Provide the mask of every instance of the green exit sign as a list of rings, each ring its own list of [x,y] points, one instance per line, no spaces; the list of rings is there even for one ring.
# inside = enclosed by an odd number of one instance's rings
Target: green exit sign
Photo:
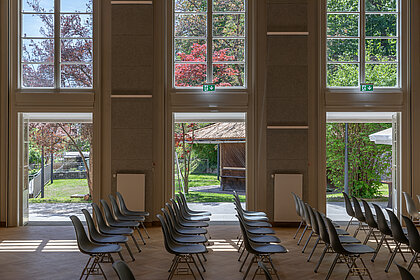
[[[373,92],[374,88],[374,84],[370,84],[366,83],[365,84],[361,84],[360,87],[362,88],[360,88],[362,92]]]
[[[203,87],[203,92],[214,92],[216,88],[215,84],[204,84]]]

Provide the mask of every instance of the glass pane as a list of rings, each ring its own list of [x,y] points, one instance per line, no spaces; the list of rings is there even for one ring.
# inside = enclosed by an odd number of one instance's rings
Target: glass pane
[[[245,10],[245,0],[213,0],[213,11],[218,12],[236,11],[240,11],[244,12]]]
[[[190,39],[175,39],[175,61],[187,61],[202,62],[206,61],[207,48],[206,44],[206,40]]]
[[[327,87],[355,87],[359,85],[359,68],[358,64],[327,64]]]
[[[398,68],[397,64],[366,64],[365,69],[366,67],[366,83],[373,83],[375,87],[396,87],[397,85]]]
[[[367,14],[366,17],[366,36],[397,36],[397,14]]]
[[[61,65],[61,87],[74,88],[86,88],[92,87],[93,81],[92,64],[73,64],[71,65]]]
[[[222,61],[245,61],[245,39],[213,39],[213,62]]]
[[[61,2],[60,6],[61,12],[80,13],[90,13],[94,10],[92,9],[93,5],[93,0],[61,0]]]
[[[366,61],[376,62],[380,62],[397,61],[397,39],[366,39]]]
[[[54,39],[22,39],[22,62],[54,62]]]
[[[201,87],[206,81],[206,76],[207,66],[204,64],[183,64],[175,64],[175,87]]]
[[[54,20],[53,15],[49,14],[22,14],[22,37],[33,37],[50,38],[54,38]]]
[[[22,11],[25,12],[45,13],[50,13],[54,12],[54,0],[22,0]]]
[[[93,50],[93,39],[69,39],[67,40],[61,40],[61,62],[92,62]]]
[[[175,36],[180,37],[180,36],[187,37],[206,37],[207,15],[175,15]]]
[[[352,36],[357,37],[359,33],[359,16],[356,14],[327,14],[327,36]]]
[[[330,62],[359,62],[359,39],[327,39],[327,60]]]
[[[220,87],[230,87],[234,86],[239,87],[243,87],[245,79],[245,69],[244,64],[213,64],[213,83]]]
[[[67,14],[62,14],[61,17],[61,38],[92,38],[93,23],[93,19],[91,15]]]
[[[206,12],[207,10],[207,0],[175,0],[175,12]]]
[[[22,64],[22,83],[23,87],[54,87],[54,66],[51,64]]]
[[[328,0],[327,3],[327,11],[330,12],[355,12],[359,10],[359,1],[357,0]]]
[[[374,0],[366,0],[366,11],[377,11],[386,12],[393,11],[397,11],[397,1],[395,0],[380,0],[382,1]]]
[[[234,37],[241,37],[245,36],[245,14],[219,14],[217,15],[213,15],[213,36]]]

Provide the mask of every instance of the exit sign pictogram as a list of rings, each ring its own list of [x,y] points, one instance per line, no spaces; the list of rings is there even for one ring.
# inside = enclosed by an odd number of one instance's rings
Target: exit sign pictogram
[[[203,87],[203,92],[214,92],[216,88],[215,84],[204,84]]]
[[[374,84],[368,83],[364,83],[366,84],[361,84],[360,86],[360,90],[363,92],[373,92],[374,88]]]

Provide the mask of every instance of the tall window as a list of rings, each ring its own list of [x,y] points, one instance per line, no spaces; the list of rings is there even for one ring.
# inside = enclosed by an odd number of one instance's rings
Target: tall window
[[[399,61],[400,57],[399,48],[399,29],[400,21],[398,0],[327,0],[327,70],[327,87],[356,87],[363,83],[373,83],[375,87],[387,87],[392,88],[399,87]]]
[[[20,87],[25,88],[91,88],[93,84],[93,0],[21,0],[20,33]]]
[[[246,87],[246,51],[247,47],[246,0],[173,0],[173,78],[175,87],[199,87],[206,83],[214,83],[219,87]]]

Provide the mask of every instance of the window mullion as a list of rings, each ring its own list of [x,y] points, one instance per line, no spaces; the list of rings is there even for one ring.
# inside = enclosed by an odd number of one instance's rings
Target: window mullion
[[[207,80],[206,78],[207,83],[211,83],[213,80],[213,61],[212,56],[213,30],[212,25],[213,19],[212,21],[213,6],[213,2],[214,1],[210,0],[207,3],[208,7],[207,8]]]
[[[61,84],[61,77],[60,72],[61,64],[60,66],[61,56],[61,51],[60,32],[61,26],[60,9],[61,11],[60,4],[60,0],[55,0],[54,3],[54,57],[54,80],[55,88],[60,88]]]
[[[360,56],[359,60],[360,64],[360,76],[359,74],[360,79],[360,83],[365,83],[366,79],[365,70],[365,50],[366,42],[365,44],[366,32],[366,17],[365,4],[365,0],[361,0],[359,3],[360,7],[359,9],[360,15],[360,23],[359,21],[360,27],[359,26],[360,32],[360,40]]]

